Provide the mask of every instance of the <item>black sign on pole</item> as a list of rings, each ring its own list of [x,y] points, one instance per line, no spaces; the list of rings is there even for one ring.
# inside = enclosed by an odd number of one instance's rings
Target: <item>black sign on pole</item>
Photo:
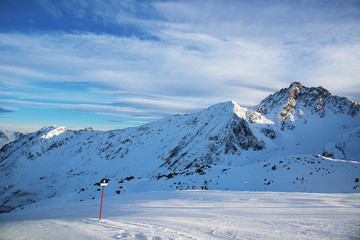
[[[109,179],[103,178],[100,183],[100,186],[104,186],[102,187],[107,186]]]

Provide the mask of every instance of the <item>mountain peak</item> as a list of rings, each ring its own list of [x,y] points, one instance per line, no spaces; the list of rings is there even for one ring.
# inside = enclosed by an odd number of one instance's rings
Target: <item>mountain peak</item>
[[[3,129],[0,129],[0,149],[5,145],[18,139],[24,136],[24,134],[23,133],[11,131]]]
[[[48,130],[41,138],[45,139],[49,139],[62,133],[68,130],[67,129],[66,127],[56,127],[54,126],[46,129],[47,130]]]
[[[289,89],[292,89],[297,88],[302,89],[303,87],[303,85],[299,82],[295,82],[291,83],[291,85],[289,87]]]
[[[345,114],[353,117],[357,116],[360,109],[360,104],[352,101],[344,97],[340,97],[332,94],[326,89],[320,86],[318,87],[313,87],[309,88],[304,86],[298,82],[293,82],[288,88],[284,88],[277,92],[268,96],[259,105],[255,107],[256,111],[264,115],[271,120],[281,122],[288,118],[293,121],[294,119],[294,115],[301,115],[306,112],[324,117],[327,112],[331,112],[335,114]]]

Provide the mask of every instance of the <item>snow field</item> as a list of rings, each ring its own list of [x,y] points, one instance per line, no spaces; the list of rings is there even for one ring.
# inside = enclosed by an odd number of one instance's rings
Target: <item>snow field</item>
[[[100,203],[100,199],[75,203],[59,204],[0,215],[0,239],[147,239],[291,239],[360,239],[360,194],[330,194],[308,193],[258,192],[221,191],[162,191],[127,194],[104,198],[102,221],[98,220]]]

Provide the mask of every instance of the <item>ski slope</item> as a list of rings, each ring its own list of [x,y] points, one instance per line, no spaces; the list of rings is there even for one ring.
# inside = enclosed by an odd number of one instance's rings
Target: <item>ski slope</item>
[[[121,194],[115,197],[105,197],[103,206],[102,221],[98,221],[100,198],[83,202],[60,204],[55,202],[56,197],[46,206],[34,208],[30,205],[22,211],[9,213],[0,215],[0,239],[141,239],[233,239],[360,239],[360,193],[346,194],[294,193],[272,192],[209,191],[191,190],[187,191],[161,191],[127,194]]]

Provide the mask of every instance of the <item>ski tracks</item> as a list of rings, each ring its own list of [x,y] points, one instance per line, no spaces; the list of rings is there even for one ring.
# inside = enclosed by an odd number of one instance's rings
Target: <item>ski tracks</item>
[[[103,219],[99,221],[98,219],[89,218],[83,220],[84,223],[89,224],[94,224],[106,229],[108,229],[105,231],[110,233],[112,239],[142,240],[163,240],[190,239],[197,239],[185,233],[180,229],[174,226],[169,226],[165,226],[157,224],[142,223],[136,222],[123,221],[111,220]]]

